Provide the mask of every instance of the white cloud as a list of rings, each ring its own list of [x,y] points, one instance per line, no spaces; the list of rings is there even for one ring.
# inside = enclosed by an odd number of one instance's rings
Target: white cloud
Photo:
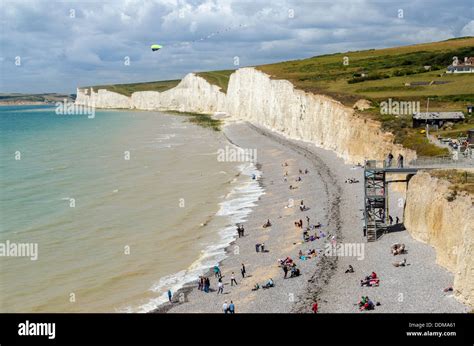
[[[0,40],[2,60],[1,91],[74,91],[77,85],[181,78],[186,72],[233,68],[233,56],[239,56],[241,65],[253,65],[343,51],[436,41],[461,35],[474,35],[474,21],[468,16],[473,10],[469,0],[456,1],[456,5],[434,0],[427,7],[424,1],[402,0],[395,2],[362,0],[354,1],[299,1],[287,0],[257,1],[235,0],[118,0],[103,2],[73,0],[69,1],[47,1],[35,0],[23,1],[3,0],[0,21],[3,31]],[[20,70],[11,63],[16,55],[24,57],[25,63]],[[164,48],[157,53],[151,52],[149,46],[153,43],[163,44]],[[399,8],[404,9],[404,19],[397,18]],[[130,56],[131,64],[125,67],[123,58]],[[69,16],[72,8],[76,17]],[[457,26],[452,23],[468,23]]]
[[[461,36],[474,36],[474,20],[472,20],[462,28],[460,32]]]

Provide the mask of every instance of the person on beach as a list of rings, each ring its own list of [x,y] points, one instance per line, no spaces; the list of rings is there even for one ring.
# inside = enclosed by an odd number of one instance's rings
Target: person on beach
[[[244,263],[242,263],[241,273],[242,277],[243,278],[244,278],[246,273],[246,269]]]
[[[348,268],[345,272],[346,273],[354,273],[354,270],[352,266],[350,264]]]
[[[231,277],[231,285],[232,287],[235,282],[235,285],[238,285],[236,279],[235,281],[235,277],[234,272],[232,272]]]
[[[223,294],[223,284],[220,280],[218,283],[218,289],[217,294]]]
[[[260,246],[261,250],[261,252],[265,252],[265,245],[263,242]]]
[[[315,302],[312,307],[312,309],[313,313],[317,313],[318,311],[318,304],[319,303]]]
[[[266,228],[271,227],[272,224],[271,223],[269,219],[267,219],[266,223],[261,227]]]
[[[207,293],[209,293],[210,287],[210,280],[209,278],[205,278],[204,285],[204,291]]]
[[[235,312],[235,306],[233,302],[234,301],[231,301],[228,308],[230,314],[234,314]]]
[[[274,283],[272,278],[270,278],[266,284],[262,286],[263,289],[267,289],[273,287],[274,287]]]
[[[255,244],[255,248],[257,253],[261,250],[260,249],[261,244],[260,243],[256,243],[258,244]]]
[[[287,277],[288,272],[288,268],[285,264],[283,267],[284,275],[284,279],[288,278]]]
[[[168,290],[167,295],[168,293],[168,297],[170,304],[172,301],[172,294],[171,290]]]
[[[389,221],[390,227],[393,223],[393,218],[390,214],[389,216]]]
[[[400,220],[398,216],[396,216],[396,220],[395,223],[398,224],[400,223]]]
[[[215,277],[220,278],[221,276],[221,272],[218,266],[216,266],[218,265],[214,266],[214,271]]]
[[[397,160],[398,169],[399,168],[403,168],[403,163],[404,157],[400,154],[399,153]]]
[[[226,314],[228,313],[228,306],[227,301],[225,301],[222,307],[223,312]]]
[[[199,277],[198,286],[198,290],[203,290],[204,285],[204,281],[202,276]]]

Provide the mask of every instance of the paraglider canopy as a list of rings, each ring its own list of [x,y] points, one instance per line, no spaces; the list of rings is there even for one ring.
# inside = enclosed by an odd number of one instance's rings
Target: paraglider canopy
[[[157,44],[155,44],[151,45],[151,47],[152,51],[156,51],[162,48],[162,46]]]

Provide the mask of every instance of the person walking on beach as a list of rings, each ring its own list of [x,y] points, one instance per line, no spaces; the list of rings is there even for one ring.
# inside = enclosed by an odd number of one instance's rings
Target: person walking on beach
[[[286,279],[287,278],[288,268],[285,264],[283,267],[284,275],[284,279]]]
[[[228,306],[227,301],[225,301],[222,307],[223,312],[226,314],[228,313]]]
[[[390,227],[393,223],[393,218],[390,214],[389,216],[389,221]]]
[[[223,293],[223,284],[220,280],[220,282],[218,282],[218,289],[217,294],[221,293],[222,295]]]
[[[214,265],[214,269],[215,277],[219,278],[221,277],[221,273],[219,268],[217,264],[215,267]]]
[[[245,277],[246,271],[245,265],[242,263],[241,274],[243,279]]]
[[[400,220],[398,216],[396,216],[396,224],[399,224],[400,222]]]
[[[230,314],[234,314],[235,312],[235,306],[233,302],[234,301],[231,301],[228,308]]]
[[[209,293],[210,284],[210,280],[209,278],[205,278],[204,281],[204,291],[207,293]]]
[[[167,294],[168,296],[169,301],[171,304],[172,300],[172,294],[171,290],[168,290]]]
[[[235,277],[234,272],[232,272],[231,277],[231,285],[232,287],[235,282],[235,285],[238,285],[236,279],[235,281]]]
[[[318,311],[318,304],[319,303],[315,302],[312,307],[312,309],[313,313],[317,313]]]

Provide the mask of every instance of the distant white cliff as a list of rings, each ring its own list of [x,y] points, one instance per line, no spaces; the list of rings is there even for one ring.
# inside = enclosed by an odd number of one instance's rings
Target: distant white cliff
[[[121,108],[147,110],[168,110],[199,113],[225,112],[233,119],[246,120],[284,134],[290,138],[310,141],[323,148],[332,150],[347,162],[354,163],[362,163],[366,159],[381,159],[391,152],[395,155],[401,152],[408,161],[416,156],[415,152],[393,143],[393,135],[382,131],[378,122],[358,117],[354,110],[329,97],[322,95],[316,95],[295,89],[289,81],[281,80],[273,80],[266,74],[253,68],[242,68],[233,73],[230,77],[227,94],[223,93],[220,88],[209,83],[203,78],[191,73],[187,75],[176,87],[163,92],[148,91],[136,92],[129,97],[102,89],[95,91],[91,88],[87,89],[78,89],[76,103],[101,108]]]

